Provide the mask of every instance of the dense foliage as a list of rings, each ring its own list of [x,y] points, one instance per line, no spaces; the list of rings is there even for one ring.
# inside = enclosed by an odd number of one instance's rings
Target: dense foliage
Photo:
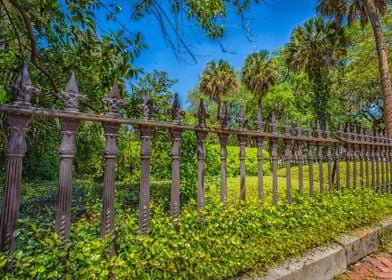
[[[9,279],[34,278],[39,279],[73,278],[106,279],[110,275],[118,279],[222,279],[235,276],[239,273],[261,269],[287,257],[299,254],[306,249],[329,242],[339,233],[358,226],[373,223],[385,215],[392,213],[392,202],[390,194],[378,194],[365,190],[332,193],[316,199],[295,195],[295,203],[289,206],[284,203],[278,205],[261,207],[252,194],[246,206],[232,200],[224,213],[213,195],[208,197],[203,219],[199,218],[193,200],[183,206],[178,231],[173,230],[168,217],[167,200],[169,187],[153,185],[153,209],[150,236],[137,235],[137,213],[133,210],[137,201],[137,192],[135,186],[119,185],[117,189],[117,211],[115,248],[118,255],[111,257],[107,254],[111,244],[107,240],[99,241],[100,193],[95,185],[90,182],[79,181],[75,190],[76,197],[73,210],[74,222],[70,238],[71,242],[64,250],[58,249],[59,242],[52,229],[54,216],[52,203],[55,199],[49,197],[48,204],[32,199],[31,193],[47,192],[54,186],[43,183],[39,185],[25,185],[22,212],[21,227],[18,233],[18,248],[13,257],[15,268],[12,272],[1,272],[2,278]],[[5,256],[0,256],[0,266],[5,267],[6,260]]]

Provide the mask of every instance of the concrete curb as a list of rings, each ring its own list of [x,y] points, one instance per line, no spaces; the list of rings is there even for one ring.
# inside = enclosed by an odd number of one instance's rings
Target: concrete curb
[[[335,239],[335,243],[328,246],[316,248],[309,251],[300,258],[293,259],[277,265],[271,268],[265,273],[259,276],[253,276],[245,275],[237,278],[243,280],[256,280],[260,279],[269,280],[329,280],[340,274],[344,273],[349,265],[354,263],[373,252],[379,246],[382,234],[387,230],[392,230],[392,216],[390,216],[380,222],[379,226],[365,227],[355,230],[347,234],[342,234]]]

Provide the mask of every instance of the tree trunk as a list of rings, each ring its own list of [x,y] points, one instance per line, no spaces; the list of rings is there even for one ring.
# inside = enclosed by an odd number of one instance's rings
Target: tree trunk
[[[378,56],[381,85],[382,96],[384,101],[384,119],[386,130],[389,136],[392,137],[392,92],[391,81],[389,71],[387,51],[385,45],[384,37],[380,21],[379,16],[376,9],[374,4],[374,0],[365,0],[365,7],[371,23],[375,38]]]

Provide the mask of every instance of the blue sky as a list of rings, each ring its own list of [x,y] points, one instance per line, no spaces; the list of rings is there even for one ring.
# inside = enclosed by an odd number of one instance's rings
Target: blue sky
[[[136,60],[135,65],[144,68],[144,72],[150,72],[155,69],[168,72],[170,77],[180,80],[172,89],[180,94],[181,104],[185,102],[187,92],[196,86],[200,75],[209,60],[226,59],[235,69],[240,69],[246,56],[254,51],[265,49],[273,51],[283,46],[288,40],[292,29],[296,26],[301,24],[310,17],[316,16],[315,9],[316,1],[306,0],[266,0],[269,6],[262,2],[257,5],[253,5],[246,16],[251,19],[250,29],[253,36],[251,41],[247,40],[240,18],[230,11],[224,25],[227,27],[222,43],[226,50],[231,53],[224,52],[218,42],[206,39],[205,35],[197,28],[192,28],[191,24],[183,29],[184,36],[191,45],[191,49],[197,60],[196,64],[188,58],[188,62],[178,61],[171,48],[167,45],[162,37],[159,24],[151,15],[137,21],[129,20],[129,14],[131,7],[124,7],[121,13],[121,21],[132,31],[141,31],[145,42],[148,46]]]

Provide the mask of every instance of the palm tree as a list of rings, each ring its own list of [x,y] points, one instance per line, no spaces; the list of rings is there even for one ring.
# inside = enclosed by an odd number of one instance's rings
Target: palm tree
[[[274,85],[279,78],[279,73],[276,66],[273,62],[269,57],[268,51],[262,49],[261,51],[253,53],[247,56],[245,60],[245,64],[242,69],[242,73],[241,80],[245,87],[254,94],[257,99],[258,108],[261,110],[262,104],[262,99],[265,95],[270,87],[270,86]]]
[[[218,106],[217,115],[219,119],[220,114],[220,110],[222,102],[223,97],[226,96],[237,88],[237,80],[234,69],[230,66],[228,62],[223,60],[219,60],[218,62],[214,61],[208,62],[206,66],[201,75],[199,88],[201,93],[207,96],[211,100],[215,101]]]
[[[346,50],[346,38],[344,34],[344,30],[337,27],[336,23],[331,22],[327,22],[321,17],[310,19],[301,26],[295,28],[291,35],[289,43],[285,46],[284,53],[288,67],[297,73],[304,70],[313,84],[313,90],[315,94],[314,103],[315,112],[322,125],[326,124],[328,109],[327,109],[329,93],[329,84],[330,86],[329,74],[330,70],[339,66],[339,58],[345,54]]]
[[[334,17],[340,23],[346,18],[349,25],[351,25],[356,19],[360,20],[362,27],[370,20],[375,39],[379,63],[379,67],[381,86],[381,90],[384,102],[384,119],[387,132],[389,136],[392,136],[392,94],[391,79],[389,71],[387,51],[385,44],[384,36],[379,16],[384,14],[388,6],[391,2],[388,0],[320,0],[317,9],[322,15]]]

